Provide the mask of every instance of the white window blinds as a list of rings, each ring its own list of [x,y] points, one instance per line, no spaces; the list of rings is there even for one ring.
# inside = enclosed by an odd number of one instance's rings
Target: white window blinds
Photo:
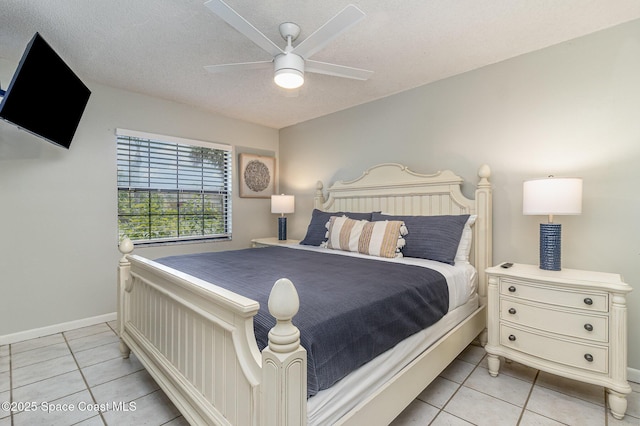
[[[120,238],[127,236],[137,244],[231,238],[231,175],[232,155],[230,146],[119,129],[116,133],[117,137],[118,220]]]

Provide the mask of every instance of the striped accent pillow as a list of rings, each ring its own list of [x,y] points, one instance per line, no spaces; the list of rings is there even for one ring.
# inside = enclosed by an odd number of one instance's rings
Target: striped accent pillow
[[[405,243],[403,236],[407,234],[407,230],[402,221],[385,221],[371,222],[364,220],[356,220],[350,219],[345,216],[340,217],[332,216],[327,224],[327,235],[328,239],[326,245],[327,248],[361,253],[381,257],[393,258],[394,257],[402,257],[401,249]]]
[[[331,216],[326,226],[328,230],[327,237],[326,248],[356,252],[358,251],[359,239],[365,224],[371,222],[364,220],[358,220],[350,219],[345,216],[338,217],[336,216]]]

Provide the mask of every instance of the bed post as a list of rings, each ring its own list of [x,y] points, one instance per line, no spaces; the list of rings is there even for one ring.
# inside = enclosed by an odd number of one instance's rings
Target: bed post
[[[474,236],[476,269],[478,273],[478,293],[480,297],[480,303],[485,306],[487,302],[487,290],[488,286],[487,277],[485,270],[492,265],[492,189],[489,180],[491,173],[490,167],[485,164],[479,168],[478,175],[480,177],[475,194],[477,220],[475,225],[476,231]],[[480,335],[480,343],[484,346],[487,341],[486,328]]]
[[[291,426],[306,425],[307,419],[306,401],[307,397],[307,358],[306,351],[300,344],[300,332],[293,324],[291,320],[298,311],[299,307],[299,300],[296,290],[290,280],[284,278],[278,280],[274,285],[269,297],[268,306],[270,312],[278,321],[268,334],[269,340],[268,346],[262,352],[262,369],[261,396],[262,426]]]
[[[316,189],[314,199],[314,208],[322,210],[325,200],[323,190],[323,184],[322,182],[318,180],[316,184]]]
[[[119,262],[117,277],[118,282],[117,287],[118,296],[117,303],[118,303],[117,310],[117,323],[118,335],[122,337],[124,330],[124,326],[126,319],[124,318],[125,312],[124,308],[125,306],[125,290],[127,286],[127,282],[130,278],[130,271],[131,265],[127,257],[133,250],[134,247],[132,241],[126,237],[120,242],[118,249],[123,255]],[[130,349],[120,337],[120,351],[123,358],[128,358],[130,354]]]

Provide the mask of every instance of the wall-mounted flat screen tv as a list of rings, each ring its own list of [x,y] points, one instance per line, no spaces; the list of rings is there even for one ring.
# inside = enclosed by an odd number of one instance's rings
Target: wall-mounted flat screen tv
[[[68,149],[71,143],[91,92],[41,36],[37,32],[27,46],[15,73],[0,104],[0,118],[12,123],[55,144]]]

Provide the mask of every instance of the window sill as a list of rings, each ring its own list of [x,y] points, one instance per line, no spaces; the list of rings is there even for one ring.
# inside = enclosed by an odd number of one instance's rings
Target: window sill
[[[132,241],[134,246],[138,248],[163,246],[174,245],[194,244],[205,243],[212,243],[225,242],[232,241],[232,236],[226,237],[199,238],[180,240],[174,240],[142,241]]]

